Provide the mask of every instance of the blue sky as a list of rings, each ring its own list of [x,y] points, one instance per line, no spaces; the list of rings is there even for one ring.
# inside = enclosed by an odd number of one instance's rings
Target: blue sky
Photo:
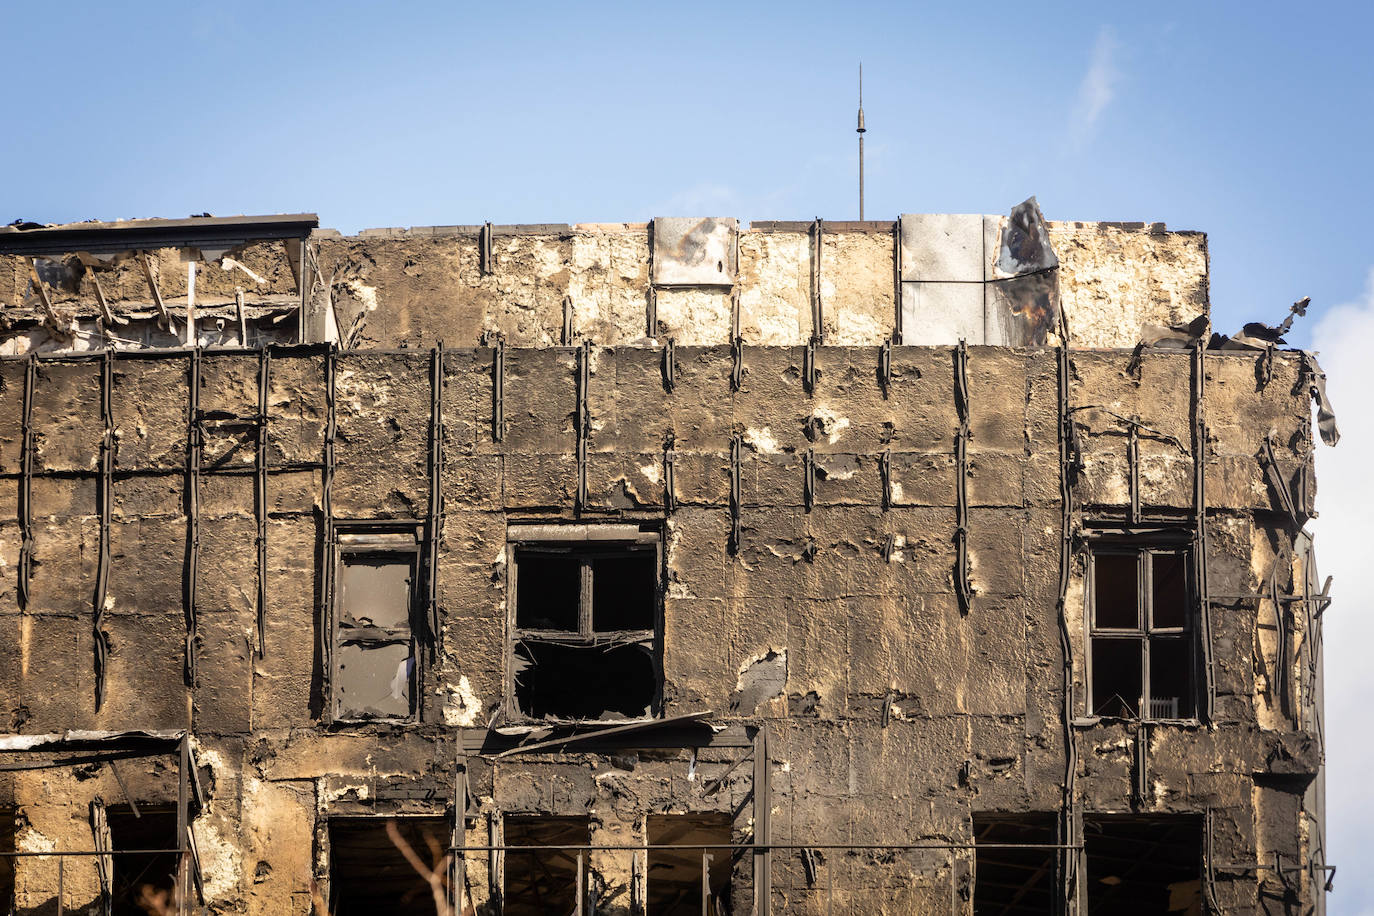
[[[1279,321],[1292,301],[1309,294],[1314,308],[1289,340],[1324,347],[1348,443],[1318,456],[1326,515],[1316,526],[1339,599],[1327,619],[1332,800],[1331,859],[1342,867],[1332,913],[1374,913],[1374,880],[1358,867],[1374,840],[1374,795],[1361,777],[1374,744],[1357,733],[1374,679],[1358,647],[1374,638],[1360,618],[1374,580],[1353,544],[1374,503],[1359,460],[1369,427],[1364,402],[1374,378],[1354,334],[1374,330],[1368,163],[1374,95],[1373,7],[1356,4],[823,4],[245,3],[130,3],[6,4],[0,47],[8,72],[7,140],[0,150],[0,222],[311,211],[345,233],[372,226],[500,222],[642,221],[656,215],[731,215],[746,219],[856,218],[855,86],[857,63],[864,62],[869,219],[907,212],[1002,212],[1033,193],[1051,219],[1146,220],[1210,233],[1214,324],[1229,332],[1248,320]]]

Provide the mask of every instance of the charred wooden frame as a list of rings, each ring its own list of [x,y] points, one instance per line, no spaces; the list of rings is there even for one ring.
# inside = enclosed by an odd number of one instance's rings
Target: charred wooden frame
[[[663,552],[661,531],[647,525],[606,523],[581,525],[512,524],[508,529],[507,644],[505,713],[514,720],[566,721],[573,717],[529,710],[520,695],[537,689],[520,676],[544,664],[596,665],[587,660],[597,653],[641,656],[649,664],[654,684],[642,691],[648,701],[641,716],[623,711],[619,717],[605,710],[588,718],[655,718],[661,715],[662,694],[663,588]],[[616,575],[615,584],[649,588],[650,592],[642,597],[647,611],[636,626],[622,626],[627,621],[611,618],[598,622],[598,575]],[[563,619],[533,618],[535,581],[541,589],[576,589],[576,596],[554,595],[555,601],[561,598]],[[652,571],[650,582],[625,581],[632,570],[611,573],[613,566],[627,561]],[[522,606],[522,573],[528,577],[535,565],[543,566],[541,580],[529,579],[524,586],[527,596]],[[570,682],[565,689],[574,693],[580,685]],[[612,600],[609,588],[600,600]]]
[[[331,683],[330,710],[333,721],[403,721],[423,717],[422,686],[425,682],[426,666],[422,650],[427,628],[421,615],[420,575],[422,566],[423,527],[417,522],[335,520],[332,525],[331,558],[333,600],[326,630],[331,641]],[[351,679],[343,674],[345,648],[355,647],[362,651],[404,647],[408,653],[409,670],[406,677],[407,710],[403,713],[349,708],[343,696]],[[381,567],[403,567],[407,574],[403,594],[396,599],[400,607],[397,619],[381,623],[374,619],[352,616],[344,605],[349,600],[346,588],[349,568],[373,565],[379,568],[374,580],[382,580]]]

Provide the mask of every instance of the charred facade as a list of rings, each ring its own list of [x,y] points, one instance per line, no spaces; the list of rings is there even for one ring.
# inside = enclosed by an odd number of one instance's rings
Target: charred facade
[[[1006,217],[917,215],[884,224],[661,219],[647,225],[437,227],[339,237],[304,217],[31,226],[0,233],[0,468],[7,497],[0,513],[0,693],[9,724],[0,741],[0,881],[20,912],[134,912],[145,888],[188,911],[477,913],[1307,913],[1324,909],[1320,619],[1328,599],[1304,525],[1314,513],[1312,398],[1328,441],[1336,438],[1316,361],[1270,336],[1208,337],[1206,237],[1149,224],[1054,223],[1029,200]]]

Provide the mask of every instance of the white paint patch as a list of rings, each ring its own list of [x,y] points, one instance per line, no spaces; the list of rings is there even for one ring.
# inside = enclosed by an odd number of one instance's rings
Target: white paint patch
[[[230,257],[224,257],[221,262],[221,267],[226,271],[230,271],[233,269],[239,269],[260,285],[266,285],[268,281],[248,267],[240,262]]]
[[[656,485],[660,484],[662,480],[662,476],[659,468],[655,463],[638,467],[640,472],[651,484]],[[0,560],[1,565],[4,560]]]
[[[893,502],[896,503],[900,502],[903,498],[903,489],[899,481],[891,481],[891,493]]]
[[[366,311],[374,311],[378,308],[379,302],[376,287],[366,285],[353,278],[345,284],[349,290],[364,306]]]
[[[27,852],[51,852],[55,850],[55,842],[50,838],[29,827],[18,834],[14,843],[18,851]]]
[[[837,442],[843,433],[852,424],[848,418],[839,415],[833,410],[825,406],[817,406],[813,412],[813,418],[817,423],[822,434],[826,435],[829,443],[833,445]]]
[[[239,893],[239,881],[242,871],[242,852],[232,836],[226,838],[217,820],[203,817],[193,822],[192,826],[207,901],[228,900]]]
[[[482,710],[482,704],[466,676],[460,676],[458,686],[445,685],[445,700],[443,708],[443,716],[446,725],[452,727],[474,727]]]
[[[780,450],[778,444],[769,427],[765,426],[761,429],[747,428],[742,441],[756,452],[762,454],[777,454]]]

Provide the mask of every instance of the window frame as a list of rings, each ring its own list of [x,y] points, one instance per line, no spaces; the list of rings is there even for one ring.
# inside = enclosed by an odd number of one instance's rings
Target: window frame
[[[1202,675],[1198,642],[1201,614],[1194,564],[1194,546],[1190,540],[1167,534],[1093,538],[1089,543],[1087,568],[1084,580],[1084,621],[1086,634],[1085,671],[1086,712],[1094,720],[1106,719],[1152,723],[1198,724]],[[1097,639],[1134,640],[1139,644],[1141,679],[1140,708],[1134,717],[1111,716],[1098,713],[1093,668],[1094,647]],[[1097,558],[1101,556],[1130,556],[1136,559],[1137,618],[1135,627],[1099,626],[1097,622]],[[1186,649],[1190,714],[1169,717],[1151,715],[1151,645],[1157,639],[1182,642]],[[1185,576],[1182,626],[1156,626],[1155,621],[1154,592],[1154,556],[1171,555],[1181,558]]]
[[[423,522],[416,520],[334,520],[331,544],[331,599],[327,608],[330,646],[330,695],[327,699],[330,722],[345,724],[388,723],[412,723],[421,720],[426,672],[422,640],[424,625],[418,616],[424,553]],[[412,661],[409,686],[410,710],[405,716],[365,716],[346,714],[341,710],[339,667],[341,647],[346,643],[380,646],[407,643]],[[407,628],[379,627],[346,627],[342,622],[342,580],[346,561],[365,558],[392,560],[406,559],[410,566],[410,586],[407,604]],[[358,635],[343,636],[345,629]]]
[[[523,641],[585,648],[635,644],[648,648],[656,677],[653,696],[647,716],[620,718],[601,717],[593,721],[626,722],[649,721],[662,717],[664,680],[663,649],[665,581],[663,531],[657,524],[633,523],[522,524],[512,521],[507,528],[507,582],[505,660],[503,709],[506,720],[522,723],[560,724],[584,721],[553,716],[531,716],[520,709],[515,681],[516,649]],[[580,562],[578,610],[578,631],[518,627],[520,551],[577,556]],[[635,553],[652,554],[655,583],[652,628],[598,631],[594,629],[593,580],[589,565],[593,559],[618,558]]]

